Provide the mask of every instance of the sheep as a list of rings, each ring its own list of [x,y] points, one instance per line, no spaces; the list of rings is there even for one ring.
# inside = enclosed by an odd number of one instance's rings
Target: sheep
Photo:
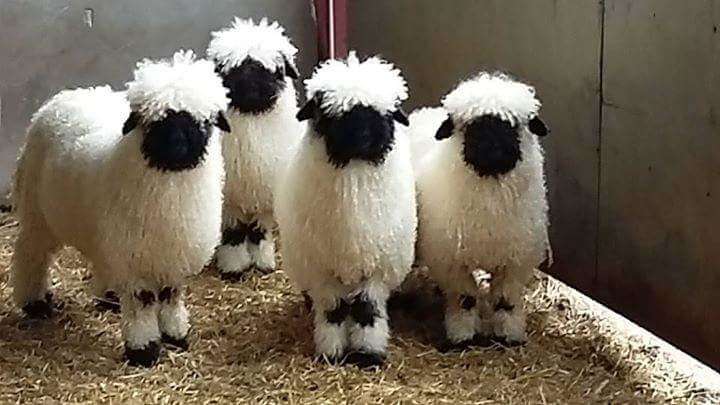
[[[408,139],[394,122],[407,126],[407,119],[399,105],[407,96],[407,88],[399,69],[375,56],[361,62],[352,51],[346,61],[334,60],[324,62],[306,82],[308,101],[297,114],[298,120],[311,122],[295,155],[290,160],[278,186],[275,208],[279,229],[284,270],[300,291],[305,291],[313,300],[315,345],[317,357],[335,363],[354,364],[362,368],[381,365],[385,361],[389,331],[386,303],[390,291],[400,285],[414,261],[414,245],[417,223],[415,189]]]
[[[207,50],[208,57],[214,61],[232,100],[227,113],[233,131],[223,137],[223,151],[227,176],[223,214],[222,243],[216,251],[216,266],[222,278],[232,281],[242,280],[252,268],[266,274],[275,270],[275,248],[272,231],[275,226],[273,215],[273,191],[279,169],[284,166],[295,151],[306,125],[296,121],[297,99],[293,79],[298,79],[298,72],[293,61],[297,50],[283,33],[284,29],[276,22],[270,23],[265,19],[256,24],[251,20],[235,19],[232,26],[212,33],[212,38]]]
[[[417,251],[419,262],[427,266],[430,275],[446,294],[445,326],[448,343],[455,347],[499,341],[507,345],[523,344],[526,340],[523,290],[536,266],[549,257],[548,207],[543,166],[543,150],[537,138],[548,134],[547,128],[538,115],[541,102],[535,97],[535,89],[504,74],[483,72],[459,85],[442,100],[442,108],[422,109],[411,114],[409,131],[413,140],[418,194],[419,225]],[[476,276],[481,271],[491,276],[489,289],[483,289]],[[426,142],[433,136],[443,142],[430,145]]]
[[[49,286],[48,266],[54,253],[64,245],[75,246],[88,260],[95,277],[103,285],[118,292],[122,306],[122,334],[125,345],[125,359],[132,365],[151,366],[159,359],[161,341],[186,350],[188,345],[189,316],[183,300],[184,276],[199,270],[210,260],[220,237],[224,172],[218,128],[229,130],[223,112],[228,102],[226,92],[212,62],[196,59],[192,51],[178,51],[171,60],[139,62],[126,92],[115,92],[108,86],[61,91],[42,106],[33,116],[15,176],[13,197],[20,226],[11,268],[14,300],[30,318],[50,317],[55,310]]]

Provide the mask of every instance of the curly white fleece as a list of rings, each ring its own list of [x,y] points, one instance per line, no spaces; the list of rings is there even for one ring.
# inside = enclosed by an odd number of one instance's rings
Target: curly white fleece
[[[351,51],[346,61],[340,60],[330,60],[325,62],[316,69],[312,77],[306,80],[307,98],[311,99],[318,93],[322,93],[321,107],[324,113],[331,116],[336,116],[348,111],[357,105],[370,106],[382,114],[394,111],[408,96],[408,91],[406,83],[399,70],[395,68],[392,64],[377,57],[371,57],[361,62],[354,51]]]
[[[168,110],[189,112],[199,122],[214,119],[219,111],[224,111],[229,101],[227,97],[227,91],[222,84],[222,79],[214,72],[215,66],[211,61],[196,58],[194,52],[190,50],[180,50],[173,55],[172,59],[160,61],[144,60],[137,64],[133,81],[127,83],[127,97],[130,103],[132,110],[140,113],[145,123],[155,121],[164,118]]]
[[[459,84],[453,91],[443,98],[442,103],[444,108],[453,118],[456,124],[466,123],[479,116],[486,115],[498,116],[514,125],[525,123],[530,119],[536,116],[541,105],[540,101],[535,96],[535,88],[514,80],[509,76],[503,73],[492,73],[482,72],[473,78]]]
[[[216,62],[222,68],[222,72],[226,73],[231,69],[240,65],[248,57],[259,62],[270,71],[274,71],[279,67],[284,65],[283,57],[292,63],[297,52],[297,49],[284,34],[284,28],[275,21],[270,23],[264,18],[256,25],[252,19],[241,19],[236,16],[231,26],[211,33],[212,38],[207,50],[208,57]]]

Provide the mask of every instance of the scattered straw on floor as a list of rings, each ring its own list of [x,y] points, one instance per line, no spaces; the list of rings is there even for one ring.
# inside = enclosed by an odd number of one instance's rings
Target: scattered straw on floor
[[[311,358],[313,350],[311,322],[300,297],[292,289],[281,272],[248,280],[240,284],[227,284],[208,272],[195,277],[189,285],[189,305],[192,315],[191,351],[184,353],[167,351],[158,366],[148,370],[128,367],[121,362],[122,346],[118,328],[119,315],[97,312],[92,305],[84,262],[78,253],[68,249],[61,254],[53,268],[54,292],[66,303],[62,314],[54,320],[33,324],[23,321],[17,308],[11,303],[7,272],[17,225],[9,216],[0,216],[0,402],[54,401],[71,402],[280,402],[489,403],[586,403],[709,402],[720,397],[694,385],[662,361],[654,348],[615,338],[614,332],[586,313],[579,311],[558,282],[539,275],[528,293],[530,342],[524,347],[509,349],[492,348],[444,354],[434,348],[442,329],[440,307],[431,291],[425,293],[424,311],[392,312],[393,335],[388,363],[382,370],[371,372],[316,363]]]

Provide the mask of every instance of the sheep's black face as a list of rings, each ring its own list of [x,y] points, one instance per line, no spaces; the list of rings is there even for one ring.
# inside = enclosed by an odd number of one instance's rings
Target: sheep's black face
[[[347,112],[335,117],[319,114],[314,123],[316,133],[324,138],[329,162],[339,168],[346,166],[351,160],[355,159],[369,162],[376,165],[381,164],[394,145],[394,118],[392,114],[383,115],[371,107],[357,105]]]
[[[497,176],[507,173],[513,169],[521,159],[520,141],[517,127],[497,117],[486,115],[473,120],[465,127],[464,138],[463,159],[479,176]]]
[[[163,171],[182,171],[197,167],[204,159],[212,125],[208,122],[199,123],[188,113],[183,111],[179,112],[170,111],[164,119],[150,123],[144,133],[141,149],[144,157],[150,167]]]
[[[246,59],[240,66],[232,68],[229,72],[222,74],[224,86],[229,90],[230,106],[241,113],[260,114],[272,110],[280,94],[285,87],[285,69],[280,68],[273,72],[264,67],[261,63],[251,59]]]

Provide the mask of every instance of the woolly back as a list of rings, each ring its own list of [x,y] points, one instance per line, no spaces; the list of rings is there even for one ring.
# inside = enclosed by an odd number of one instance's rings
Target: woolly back
[[[317,95],[321,95],[320,108],[326,115],[337,116],[349,111],[356,106],[363,106],[372,108],[382,115],[395,111],[408,96],[408,91],[406,83],[399,70],[389,63],[376,56],[360,61],[355,52],[351,51],[346,61],[338,60],[330,60],[323,63],[316,69],[311,78],[305,81],[307,89],[307,98],[312,99]]]
[[[241,19],[236,16],[231,26],[211,33],[212,38],[207,50],[207,56],[222,67],[222,73],[226,73],[235,67],[239,67],[246,58],[250,58],[259,62],[270,71],[274,71],[281,67],[287,62],[292,63],[297,50],[284,34],[284,28],[274,21],[270,23],[264,18],[257,24],[251,19]]]
[[[137,64],[133,81],[127,83],[127,97],[130,103],[132,110],[139,113],[143,122],[149,123],[154,121],[158,121],[166,117],[168,111],[184,111],[188,113],[199,122],[211,120],[215,118],[218,112],[225,110],[229,101],[226,95],[227,91],[223,86],[221,78],[216,74],[214,64],[208,60],[196,59],[194,52],[190,50],[180,50],[174,54],[171,59],[158,61],[144,60]]]

